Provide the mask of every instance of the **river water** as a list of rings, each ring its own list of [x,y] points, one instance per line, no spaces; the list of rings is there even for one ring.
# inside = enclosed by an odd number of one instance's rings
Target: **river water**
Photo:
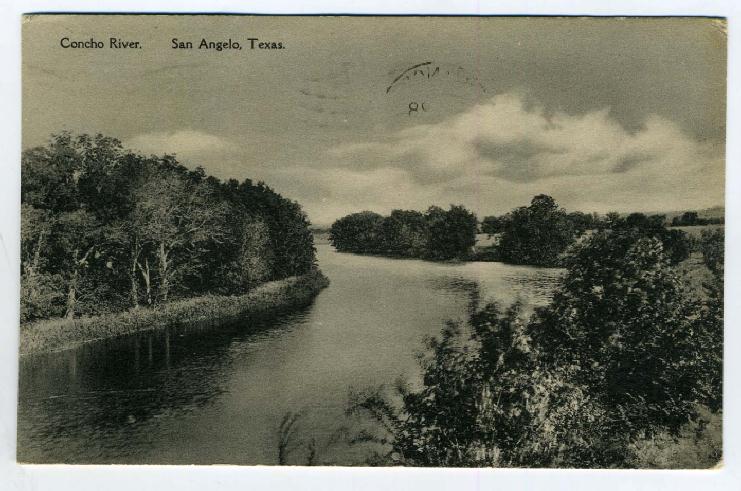
[[[318,245],[319,265],[332,282],[307,308],[266,319],[252,319],[213,330],[179,328],[98,342],[62,352],[24,356],[20,365],[18,428],[18,461],[40,463],[245,464],[278,464],[279,427],[286,414],[298,414],[288,441],[286,463],[305,464],[308,442],[315,441],[315,463],[361,464],[369,449],[362,445],[350,445],[338,435],[359,422],[344,415],[350,389],[392,384],[400,376],[412,381],[420,375],[417,358],[426,337],[438,334],[447,320],[464,322],[470,312],[492,300],[505,307],[518,299],[527,307],[546,303],[561,273],[557,270],[504,265],[500,263],[441,264],[416,260],[402,260],[337,253],[329,245]]]

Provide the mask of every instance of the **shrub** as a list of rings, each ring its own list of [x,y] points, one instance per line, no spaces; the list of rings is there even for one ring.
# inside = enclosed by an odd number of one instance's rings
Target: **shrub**
[[[549,306],[538,310],[528,323],[521,320],[517,304],[502,314],[494,304],[471,316],[468,326],[449,323],[440,338],[428,342],[429,357],[423,359],[423,385],[418,391],[398,383],[394,397],[378,389],[353,395],[350,412],[371,414],[383,431],[373,437],[387,451],[378,457],[387,463],[424,466],[520,466],[591,467],[662,466],[660,457],[678,451],[671,441],[690,446],[687,434],[703,425],[698,418],[701,412],[721,409],[722,297],[702,303],[684,292],[658,237],[647,237],[631,226],[598,231],[572,248],[566,278]],[[705,466],[716,454],[699,448],[692,467]],[[719,448],[713,444],[695,442],[697,447]]]
[[[724,229],[716,229],[714,230],[702,230],[699,242],[699,248],[706,266],[717,276],[722,280],[724,268]]]
[[[575,239],[575,231],[572,224],[567,215],[555,202],[549,195],[537,195],[532,200],[530,206],[517,208],[509,214],[504,224],[500,241],[498,247],[500,256],[504,262],[515,264],[525,264],[543,266],[558,266],[560,256]]]
[[[441,337],[427,342],[432,355],[423,360],[423,387],[416,393],[400,382],[396,388],[396,397],[384,396],[381,389],[354,393],[349,412],[369,414],[379,423],[384,434],[376,436],[375,441],[388,443],[387,451],[380,455],[381,461],[390,464],[421,466],[573,466],[594,461],[598,446],[600,411],[584,389],[570,382],[571,375],[567,369],[544,367],[539,364],[523,323],[519,319],[519,308],[515,306],[503,314],[493,304],[471,317],[471,330],[450,322]]]

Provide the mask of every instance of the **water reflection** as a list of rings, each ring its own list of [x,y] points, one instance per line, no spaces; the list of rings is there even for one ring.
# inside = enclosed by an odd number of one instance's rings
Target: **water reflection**
[[[22,461],[45,462],[84,462],[89,459],[108,461],[106,449],[108,442],[117,454],[121,449],[121,442],[109,441],[109,432],[118,432],[130,439],[132,445],[151,446],[151,442],[136,430],[148,426],[152,419],[169,418],[199,410],[225,391],[225,385],[233,361],[232,344],[277,335],[280,330],[291,329],[311,306],[293,313],[270,318],[253,318],[221,327],[217,330],[202,328],[175,328],[90,344],[64,352],[24,356],[21,360],[18,460]],[[33,443],[27,446],[26,437],[33,434]],[[93,446],[101,445],[96,454],[90,454]]]
[[[31,462],[106,463],[204,463],[273,464],[278,463],[279,427],[285,413],[302,412],[294,430],[297,441],[317,441],[320,461],[338,464],[362,463],[364,448],[335,444],[338,431],[355,424],[344,416],[349,388],[392,383],[401,375],[412,380],[420,375],[416,357],[425,337],[437,335],[446,320],[463,321],[486,302],[497,301],[503,308],[519,299],[528,308],[546,303],[562,272],[489,263],[443,264],[412,260],[396,260],[336,253],[328,246],[318,246],[319,264],[332,282],[307,309],[269,319],[252,319],[226,326],[167,330],[96,343],[63,352],[22,358],[18,426],[18,459]],[[296,452],[291,463],[302,463],[304,450]]]
[[[455,276],[442,276],[433,278],[427,281],[430,288],[446,293],[444,294],[462,296],[465,300],[466,306],[466,311],[469,315],[479,310],[481,301],[481,292],[479,284],[475,281],[461,277]]]

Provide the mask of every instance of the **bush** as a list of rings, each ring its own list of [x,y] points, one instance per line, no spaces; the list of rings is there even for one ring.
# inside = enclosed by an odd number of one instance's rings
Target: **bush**
[[[166,328],[177,325],[204,325],[218,327],[227,322],[238,320],[249,315],[283,312],[291,308],[309,304],[319,292],[329,284],[329,280],[317,269],[305,275],[265,283],[243,295],[210,295],[174,301],[152,308],[143,308],[91,317],[46,319],[21,326],[20,354],[58,350],[103,338],[121,336],[143,331]]]
[[[39,274],[32,275],[22,275],[21,280],[21,286],[20,301],[21,299],[20,312],[21,322],[23,323],[45,318],[60,316],[64,314],[65,304],[65,298],[63,294],[63,279],[57,275]]]
[[[522,264],[542,266],[556,266],[560,264],[560,256],[575,239],[575,231],[566,213],[561,209],[549,195],[537,195],[532,200],[530,206],[517,208],[509,214],[503,228],[498,247],[500,256],[504,262],[515,264]]]
[[[695,400],[706,400],[708,380],[700,373],[710,374],[717,370],[713,347],[702,344],[719,334],[708,327],[698,328],[694,320],[703,307],[684,293],[659,240],[634,236],[631,230],[600,231],[574,249],[563,285],[548,308],[539,309],[532,333],[547,362],[577,366],[576,377],[609,409],[618,430],[633,435],[665,427],[674,431],[693,414]],[[713,342],[712,346],[722,343],[722,337]]]
[[[713,467],[720,463],[722,456],[722,414],[712,412],[702,407],[698,409],[699,417],[684,424],[676,435],[665,431],[651,437],[634,441],[628,445],[629,458],[628,467],[641,468],[678,469],[707,468]]]
[[[721,403],[722,303],[703,303],[689,297],[682,288],[658,237],[647,237],[631,226],[598,231],[572,248],[566,278],[549,306],[538,310],[528,323],[522,320],[517,305],[502,313],[494,304],[472,315],[467,326],[449,323],[440,338],[428,342],[429,357],[423,359],[423,385],[418,391],[398,383],[394,396],[377,389],[352,395],[350,412],[370,414],[382,429],[370,439],[384,445],[375,460],[392,464],[424,466],[606,467],[663,466],[662,459],[673,453],[695,461],[685,465],[699,468],[717,462],[719,446],[712,443],[714,436],[689,439],[689,434],[705,427],[702,412],[718,412]]]
[[[699,249],[703,256],[703,259],[709,270],[722,280],[724,268],[724,229],[717,229],[713,230],[702,230],[699,242]]]
[[[349,411],[355,414],[368,414],[381,424],[382,434],[376,436],[375,441],[388,444],[385,451],[374,458],[388,464],[418,466],[495,466],[504,467],[575,466],[596,461],[596,450],[599,446],[601,411],[583,388],[572,383],[570,369],[545,367],[539,364],[523,323],[519,319],[519,307],[515,306],[503,314],[492,304],[471,318],[470,329],[450,322],[440,338],[427,342],[432,355],[423,360],[423,387],[416,393],[400,382],[396,388],[396,397],[386,396],[378,389],[353,394]]]
[[[691,250],[691,241],[686,233],[680,230],[672,229],[667,229],[665,225],[666,219],[664,215],[647,215],[640,213],[633,213],[624,218],[612,214],[607,225],[610,229],[635,238],[641,237],[658,239],[662,244],[664,253],[673,266],[688,258]]]

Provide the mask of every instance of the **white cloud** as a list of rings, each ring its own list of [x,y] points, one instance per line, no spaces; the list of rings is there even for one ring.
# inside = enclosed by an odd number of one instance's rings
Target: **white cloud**
[[[254,156],[243,140],[238,145],[220,136],[193,130],[138,135],[125,144],[144,153],[175,153],[187,166],[203,165],[208,173],[221,177],[262,179],[280,193],[301,203],[314,223],[327,224],[345,214],[366,209],[387,213],[395,208],[424,209],[431,205],[463,204],[481,215],[507,212],[515,206],[526,205],[535,194],[549,193],[566,209],[590,211],[662,211],[703,208],[723,204],[724,168],[722,151],[688,137],[674,122],[655,115],[648,117],[639,131],[629,132],[611,117],[608,108],[579,115],[561,113],[549,114],[537,107],[527,107],[517,95],[503,94],[437,123],[417,125],[376,140],[348,141],[327,149],[320,155],[310,156],[299,151],[281,163]]]
[[[241,155],[242,149],[230,140],[224,137],[196,130],[184,129],[171,132],[155,132],[138,135],[124,142],[126,147],[147,155],[161,155],[166,154],[175,155],[179,162],[191,168],[202,165],[208,174],[221,178],[236,177],[241,179],[252,172],[244,166],[244,160]]]
[[[540,107],[527,108],[519,96],[505,93],[436,124],[413,126],[383,141],[346,143],[330,149],[327,154],[337,167],[351,167],[356,182],[364,182],[389,165],[404,172],[395,176],[393,182],[366,194],[369,200],[382,203],[416,202],[418,208],[432,204],[464,203],[480,213],[502,212],[527,203],[534,194],[549,193],[567,208],[603,211],[613,210],[624,211],[633,210],[654,211],[708,207],[722,203],[724,166],[721,151],[691,139],[673,122],[655,115],[648,117],[639,131],[631,133],[610,117],[608,108],[580,115],[560,113],[548,115]],[[353,186],[347,179],[344,185]]]
[[[172,132],[157,132],[138,135],[125,142],[129,147],[145,154],[172,154],[181,155],[187,158],[198,157],[211,152],[226,153],[235,151],[236,147],[229,140],[216,135],[194,130],[179,130]]]

